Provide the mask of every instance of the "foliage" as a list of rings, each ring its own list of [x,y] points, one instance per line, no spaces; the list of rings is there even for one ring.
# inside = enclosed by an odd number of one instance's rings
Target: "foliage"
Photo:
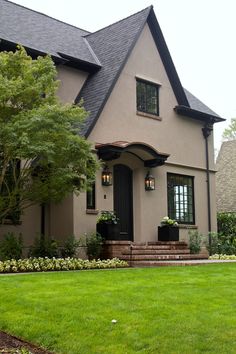
[[[236,213],[218,213],[217,215],[217,219],[218,233],[234,238],[235,237],[236,239]]]
[[[219,254],[218,254],[215,254],[209,257],[210,260],[219,260],[217,259],[224,260],[236,260],[236,255]]]
[[[203,235],[201,234],[197,231],[190,231],[189,234],[189,243],[190,253],[192,254],[196,254],[200,253],[201,249],[201,247],[203,239]]]
[[[5,234],[3,239],[0,243],[0,258],[1,260],[14,259],[18,259],[22,256],[23,244],[22,239],[22,235],[20,234],[16,237],[13,232],[8,232],[10,233]]]
[[[4,261],[0,261],[0,273],[9,273],[28,272],[65,271],[73,270],[94,269],[117,268],[124,267],[128,266],[127,262],[120,260],[116,258],[106,260],[102,260],[98,259],[97,262],[95,259],[91,261],[74,258],[61,258],[35,257],[31,257],[31,258],[15,260],[13,259]]]
[[[57,74],[55,66],[50,56],[39,57],[34,61],[21,46],[14,52],[0,52],[0,223],[6,219],[18,214],[33,204],[46,203],[50,201],[59,202],[67,195],[73,192],[77,193],[81,190],[85,190],[93,181],[98,164],[89,142],[79,135],[80,130],[86,116],[84,108],[80,105],[76,106],[70,104],[62,105],[56,95],[58,83],[55,79]]]
[[[236,138],[236,118],[232,118],[229,127],[224,130],[223,134],[223,138],[225,138],[227,140],[235,140]]]
[[[77,248],[79,247],[80,243],[78,240],[76,240],[74,235],[70,235],[66,240],[61,250],[61,254],[63,258],[70,257],[74,257],[76,253]]]
[[[102,250],[103,243],[103,239],[99,233],[97,232],[92,232],[94,233],[86,234],[85,233],[85,237],[84,237],[87,255],[89,259],[97,259],[100,257]]]
[[[103,353],[122,354],[146,353],[151,354],[157,353],[162,354],[214,354],[235,354],[236,317],[235,308],[235,295],[236,291],[235,272],[236,263],[224,263],[193,267],[181,267],[137,268],[91,271],[83,271],[25,274],[14,276],[5,274],[1,276],[0,297],[0,328],[7,332],[43,347],[54,353],[81,354]],[[111,323],[113,319],[117,320],[116,324]]]
[[[97,221],[97,223],[102,223],[117,224],[119,222],[119,218],[116,215],[114,211],[101,211],[101,215],[99,217]]]
[[[161,221],[161,226],[167,226],[165,225],[169,226],[173,226],[177,227],[178,225],[178,224],[175,220],[171,219],[167,216],[165,216]]]
[[[59,253],[57,242],[55,240],[51,239],[50,238],[43,235],[39,236],[41,237],[36,237],[33,245],[30,249],[29,254],[29,256],[34,257],[58,257]]]
[[[236,254],[236,238],[232,238],[231,236],[226,236],[220,233],[216,233],[212,232],[211,234],[210,232],[211,242],[211,246],[209,245],[207,245],[208,250],[211,255],[216,254],[224,254],[231,255]]]

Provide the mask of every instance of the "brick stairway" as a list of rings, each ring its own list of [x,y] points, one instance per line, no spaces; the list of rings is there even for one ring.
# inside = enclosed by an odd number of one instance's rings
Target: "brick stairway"
[[[112,254],[109,255],[112,257],[117,257],[128,262],[130,266],[156,266],[167,265],[168,261],[172,264],[177,264],[181,262],[183,266],[183,261],[208,259],[208,254],[191,254],[189,249],[187,243],[179,241],[167,242],[153,242],[141,243],[126,241],[108,241],[107,245]]]

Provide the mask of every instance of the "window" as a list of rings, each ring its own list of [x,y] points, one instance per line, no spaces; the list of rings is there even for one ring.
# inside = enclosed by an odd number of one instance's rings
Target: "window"
[[[136,83],[137,104],[137,110],[141,112],[157,115],[158,117],[159,113],[159,85],[155,84],[141,80],[137,80]]]
[[[87,199],[86,204],[87,202],[86,207],[87,209],[94,210],[95,208],[95,183],[93,183],[90,190],[87,191]]]
[[[167,176],[168,200],[168,215],[171,219],[175,219],[178,223],[187,224],[195,224],[194,207],[194,190],[193,177],[183,175],[173,174],[168,173]]]

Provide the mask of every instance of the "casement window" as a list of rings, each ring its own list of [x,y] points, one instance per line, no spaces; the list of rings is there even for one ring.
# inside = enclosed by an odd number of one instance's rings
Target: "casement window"
[[[95,183],[93,183],[90,190],[87,191],[86,208],[89,210],[95,210],[96,206],[95,189]]]
[[[167,177],[168,209],[168,215],[171,219],[175,219],[178,223],[183,224],[195,224],[194,205],[194,178],[190,176],[167,173]]]
[[[159,116],[159,86],[156,84],[146,81],[138,79],[136,81],[136,85],[137,107],[137,111]]]

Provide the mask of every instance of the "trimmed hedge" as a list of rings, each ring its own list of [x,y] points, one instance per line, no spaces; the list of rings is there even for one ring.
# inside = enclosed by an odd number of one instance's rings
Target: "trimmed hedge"
[[[33,258],[21,259],[17,260],[13,259],[5,261],[0,261],[0,273],[8,273],[31,272],[36,272],[59,271],[79,270],[88,269],[98,269],[117,268],[128,267],[128,263],[117,258],[110,259],[104,260],[85,260],[74,258],[44,258],[38,257],[40,258]]]

